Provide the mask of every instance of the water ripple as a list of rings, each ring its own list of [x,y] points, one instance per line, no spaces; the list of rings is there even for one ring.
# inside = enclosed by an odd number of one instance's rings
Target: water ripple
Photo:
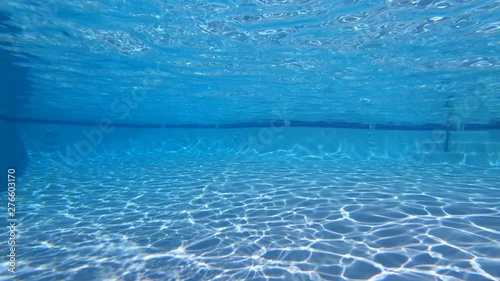
[[[210,2],[194,0],[181,4],[164,1],[48,1],[44,3],[14,0],[5,5],[3,9],[12,16],[11,23],[22,28],[20,34],[2,34],[1,41],[13,45],[8,49],[21,51],[33,58],[24,65],[29,67],[37,95],[27,104],[22,117],[52,118],[57,113],[57,119],[88,120],[111,115],[109,108],[123,95],[142,87],[148,94],[141,104],[149,111],[138,111],[126,117],[126,121],[145,122],[169,120],[173,123],[195,123],[204,105],[210,104],[210,112],[203,117],[206,122],[219,123],[232,115],[234,123],[270,119],[269,113],[278,109],[297,112],[297,119],[340,120],[348,119],[354,122],[442,123],[448,113],[445,105],[452,96],[458,100],[472,94],[481,85],[485,85],[483,95],[495,89],[491,86],[498,83],[498,32],[500,24],[495,16],[499,6],[496,1],[460,1],[352,0],[335,2],[319,0],[295,1],[228,1]],[[482,99],[482,110],[469,114],[468,122],[486,123],[499,118],[498,98]],[[159,69],[158,83],[151,85],[145,82],[151,80],[147,69]],[[223,93],[232,92],[244,95],[204,95],[206,91]],[[368,111],[360,100],[370,99],[372,110]],[[175,105],[176,110],[163,110]]]

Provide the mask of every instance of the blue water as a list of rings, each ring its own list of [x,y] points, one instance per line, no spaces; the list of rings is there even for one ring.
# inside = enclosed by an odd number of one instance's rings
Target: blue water
[[[15,175],[15,216],[8,214],[8,181],[0,192],[2,225],[16,224],[16,231],[6,231],[1,246],[0,280],[144,281],[149,280],[347,280],[472,280],[500,280],[500,25],[498,18],[500,4],[494,1],[428,0],[367,0],[323,1],[319,0],[53,1],[11,0],[0,5],[0,173]],[[15,260],[7,256],[12,250],[11,240],[15,240]]]

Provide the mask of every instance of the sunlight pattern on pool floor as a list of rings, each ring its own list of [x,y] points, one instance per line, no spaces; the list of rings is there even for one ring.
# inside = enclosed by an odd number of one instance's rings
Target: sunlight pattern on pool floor
[[[93,158],[91,165],[65,172],[64,177],[54,178],[48,171],[54,163],[47,154],[32,159],[29,173],[18,183],[25,190],[19,194],[21,224],[19,280],[329,280],[494,280],[500,278],[500,230],[499,201],[500,171],[498,167],[480,168],[439,165],[413,166],[391,161],[353,161],[344,159],[337,161],[264,160],[236,161],[213,157],[203,158],[167,159],[158,154],[153,162],[151,155],[121,155]]]

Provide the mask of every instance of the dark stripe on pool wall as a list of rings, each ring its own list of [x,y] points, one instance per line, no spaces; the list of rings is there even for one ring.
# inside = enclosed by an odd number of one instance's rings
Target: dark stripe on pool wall
[[[15,123],[39,124],[63,125],[82,126],[93,126],[99,124],[98,122],[94,121],[76,121],[54,120],[45,119],[25,118],[13,118],[2,116],[0,116],[0,119],[10,122]]]
[[[237,123],[225,124],[221,124],[216,127],[220,128],[254,128],[275,127],[284,127],[286,123],[284,120],[270,120],[272,121],[264,122],[255,122]]]
[[[194,129],[215,129],[216,127],[216,125],[206,124],[166,124],[161,127],[168,128],[177,128]]]
[[[425,131],[440,130],[444,130],[445,128],[446,127],[439,124],[377,124],[375,129],[382,130],[396,130],[417,131]]]
[[[370,125],[368,124],[354,123],[347,122],[319,121],[290,121],[290,127],[300,127],[333,128],[341,128],[362,129],[370,129]]]
[[[346,122],[320,121],[289,121],[288,123],[284,120],[269,120],[271,121],[259,122],[229,123],[227,124],[175,124],[145,123],[141,124],[135,123],[113,123],[114,126],[124,128],[159,128],[212,129],[251,128],[282,127],[288,125],[289,127],[306,128],[335,128],[358,129],[392,130],[413,131],[447,130],[447,126],[439,124],[376,124],[373,127],[369,124]],[[58,120],[27,118],[11,118],[0,114],[0,119],[12,123],[38,124],[59,125],[82,126],[94,126],[99,125],[100,121],[78,121]],[[500,121],[499,123],[481,124],[468,124],[464,126],[464,131],[489,130],[500,130]],[[458,131],[455,129],[451,129],[450,132]]]
[[[464,125],[464,130],[499,130],[500,128],[500,122],[496,123],[484,124],[468,124]]]

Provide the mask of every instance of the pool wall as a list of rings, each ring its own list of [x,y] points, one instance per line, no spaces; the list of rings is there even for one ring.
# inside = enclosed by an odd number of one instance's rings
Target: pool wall
[[[283,157],[328,159],[347,158],[364,160],[371,159],[383,159],[403,161],[416,164],[431,163],[461,164],[470,165],[500,165],[500,130],[470,131],[453,131],[447,132],[443,130],[423,131],[373,130],[329,128],[302,128],[276,127],[220,129],[152,128],[118,128],[111,126],[81,126],[59,125],[22,124],[17,126],[29,152],[56,152],[70,162],[84,163],[86,158],[102,153],[129,152],[140,151],[158,154],[165,153],[190,156],[259,157]]]

